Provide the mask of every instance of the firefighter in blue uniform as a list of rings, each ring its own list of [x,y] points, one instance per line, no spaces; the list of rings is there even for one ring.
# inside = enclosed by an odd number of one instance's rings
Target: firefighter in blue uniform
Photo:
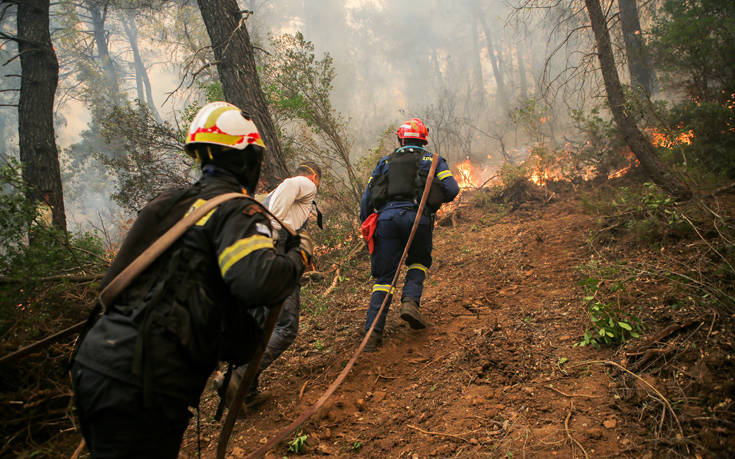
[[[389,289],[415,219],[417,210],[432,161],[432,153],[422,147],[427,144],[428,129],[419,118],[413,118],[400,126],[397,132],[399,148],[379,161],[371,176],[361,201],[360,218],[363,223],[374,212],[379,213],[373,239],[374,247],[371,256],[372,276],[376,279],[367,313],[365,332],[369,330],[386,295],[392,295]],[[407,270],[401,298],[401,317],[414,329],[425,329],[426,323],[419,310],[424,281],[432,262],[432,233],[435,213],[443,203],[452,201],[459,192],[459,187],[444,158],[440,156],[424,211],[406,259]],[[377,320],[374,331],[364,350],[374,352],[382,343],[382,336],[390,301],[390,297],[385,311]]]

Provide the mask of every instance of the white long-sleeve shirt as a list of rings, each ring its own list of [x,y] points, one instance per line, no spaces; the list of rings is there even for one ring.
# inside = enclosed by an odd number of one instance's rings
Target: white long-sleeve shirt
[[[304,176],[294,176],[283,181],[271,194],[268,206],[269,210],[277,217],[296,231],[305,224],[312,211],[312,203],[316,197],[317,188],[315,184],[308,178]],[[272,222],[274,227],[278,229],[281,226],[276,222]]]

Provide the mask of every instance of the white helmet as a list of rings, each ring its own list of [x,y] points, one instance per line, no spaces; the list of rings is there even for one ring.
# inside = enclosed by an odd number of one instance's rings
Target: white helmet
[[[192,154],[192,147],[196,144],[210,144],[233,148],[242,151],[250,145],[255,145],[266,148],[255,125],[251,118],[247,116],[237,107],[224,101],[208,103],[201,108],[191,123],[187,136],[185,146],[187,153]]]

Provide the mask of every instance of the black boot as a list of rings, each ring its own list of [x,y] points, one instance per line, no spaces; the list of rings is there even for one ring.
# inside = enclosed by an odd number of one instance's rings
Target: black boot
[[[412,329],[422,329],[426,327],[426,323],[424,319],[421,315],[419,311],[419,307],[417,302],[409,299],[402,300],[400,317],[409,324]]]
[[[374,330],[370,336],[365,346],[364,351],[367,352],[377,352],[378,347],[382,345],[382,332],[378,332]]]

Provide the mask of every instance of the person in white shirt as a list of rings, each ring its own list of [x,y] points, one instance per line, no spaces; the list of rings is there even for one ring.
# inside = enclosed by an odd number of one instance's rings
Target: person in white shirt
[[[274,190],[266,196],[263,202],[276,217],[298,233],[303,231],[312,213],[317,210],[315,206],[315,198],[321,178],[321,168],[313,162],[303,162],[296,168],[295,175],[286,179]],[[285,300],[278,320],[262,358],[258,373],[246,396],[246,403],[252,401],[258,393],[258,376],[293,343],[298,333],[300,309],[300,284]],[[224,375],[217,376],[214,383],[219,393],[228,399],[232,397],[246,371],[247,365],[242,365],[233,370],[226,392],[221,388],[224,383]],[[272,221],[277,250],[284,251],[288,233],[277,221]]]

